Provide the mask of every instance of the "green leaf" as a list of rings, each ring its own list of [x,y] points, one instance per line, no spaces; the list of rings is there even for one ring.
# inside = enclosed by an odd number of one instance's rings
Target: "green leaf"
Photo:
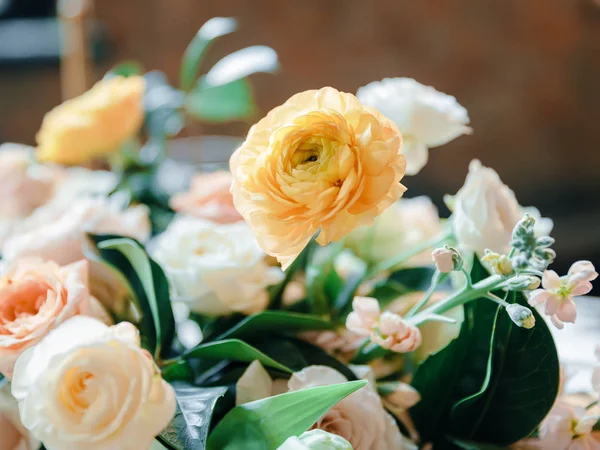
[[[289,337],[281,337],[277,339],[273,339],[268,336],[260,340],[252,340],[251,343],[257,348],[266,354],[289,367],[295,371],[299,371],[311,365],[321,365],[331,367],[344,375],[349,380],[357,380],[356,376],[348,366],[337,359],[320,348],[308,342],[302,340]]]
[[[449,440],[460,448],[466,450],[501,450],[506,449],[506,447],[486,444],[470,441],[461,440],[449,438]]]
[[[227,387],[199,387],[179,382],[173,384],[176,395],[177,405],[176,415],[165,430],[156,439],[168,448],[177,450],[204,449],[212,415],[217,400],[225,394]]]
[[[202,344],[184,353],[183,358],[187,359],[196,358],[219,359],[231,360],[243,362],[251,362],[258,359],[263,365],[289,373],[293,372],[291,369],[280,363],[248,344],[237,339],[225,339],[217,342]]]
[[[130,263],[141,283],[150,310],[156,338],[155,356],[160,356],[163,350],[168,350],[175,333],[175,324],[170,301],[168,281],[160,266],[151,259],[141,245],[131,238],[114,238],[98,241],[97,246],[99,250],[114,250],[120,252]]]
[[[141,75],[143,72],[143,67],[138,62],[134,61],[125,61],[118,64],[109,70],[103,78],[108,79],[118,76],[128,77],[136,75]]]
[[[410,291],[424,291],[428,289],[435,271],[434,267],[416,267],[412,268],[402,269],[394,272],[390,275],[389,280],[393,281],[403,286]]]
[[[335,272],[334,263],[335,259],[339,254],[343,247],[343,242],[339,241],[323,247],[311,242],[312,249],[309,253],[306,271],[306,286],[308,299],[312,306],[312,311],[317,314],[327,315],[339,292],[332,292],[328,285],[331,280],[331,273]],[[343,288],[343,284],[335,282],[339,289]]]
[[[8,379],[2,374],[0,372],[0,388],[1,388],[8,383]]]
[[[176,135],[180,132],[184,125],[184,120],[183,108],[186,96],[185,93],[171,86],[168,81],[164,73],[157,71],[151,71],[144,75],[146,86],[144,96],[145,124],[145,128],[153,142],[160,143],[167,137],[171,137]]]
[[[276,450],[288,437],[300,435],[306,431],[332,407],[342,399],[366,385],[367,381],[353,381],[340,384],[312,388],[283,394],[238,406],[229,412],[215,428],[209,437],[206,450]]]
[[[535,327],[529,330],[516,326],[504,311],[500,311],[497,317],[491,346],[493,350],[486,366],[485,379],[477,391],[458,402],[451,411],[452,436],[499,445],[509,445],[530,435],[549,412],[558,394],[559,382],[559,365],[557,353],[551,333],[545,321],[533,310],[536,321]],[[522,294],[518,292],[516,301],[524,306],[528,304]],[[472,369],[481,370],[481,366]]]
[[[215,340],[221,340],[229,338],[236,338],[241,339],[247,337],[255,337],[260,335],[281,332],[292,332],[305,330],[324,329],[332,329],[332,323],[317,316],[313,315],[286,312],[282,311],[266,311],[261,313],[249,316],[244,319],[236,325],[219,336]]]
[[[194,379],[194,374],[192,369],[187,361],[183,360],[179,360],[171,364],[164,366],[162,370],[162,377],[166,380],[170,382],[175,381],[185,381],[192,382]]]
[[[201,62],[210,44],[218,37],[234,32],[238,26],[235,18],[215,17],[206,22],[200,29],[189,44],[183,56],[180,78],[180,88],[188,92],[192,87],[197,76]]]
[[[206,84],[202,78],[194,87],[187,97],[185,102],[185,106],[188,113],[197,119],[210,122],[220,122],[249,119],[255,112],[256,108],[254,101],[251,87],[248,81],[243,79],[234,81],[223,85],[213,86]]]
[[[446,436],[467,441],[475,441],[498,446],[509,445],[529,435],[547,414],[555,399],[559,384],[558,358],[551,334],[546,324],[534,310],[536,325],[531,331],[514,325],[504,310],[498,308],[496,304],[481,298],[464,305],[465,316],[460,335],[443,350],[425,360],[415,373],[412,385],[422,394],[422,400],[411,409],[411,415],[424,441],[442,442]],[[487,270],[476,260],[471,274],[475,283],[487,277]],[[525,306],[527,300],[519,293],[516,300]]]
[[[258,72],[269,73],[275,72],[279,67],[277,54],[272,48],[262,45],[256,45],[236,51],[224,57],[220,60],[209,70],[204,79],[207,84],[211,86],[216,86],[230,83],[241,79]]]

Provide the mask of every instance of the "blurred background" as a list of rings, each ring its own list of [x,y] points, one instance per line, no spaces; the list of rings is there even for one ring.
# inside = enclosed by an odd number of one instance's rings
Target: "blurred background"
[[[446,215],[441,199],[444,193],[455,193],[463,183],[469,161],[474,157],[497,170],[503,180],[515,191],[521,205],[536,205],[544,215],[554,218],[558,269],[562,273],[575,258],[600,262],[600,0],[419,0],[100,0],[87,12],[91,65],[86,82],[88,88],[118,62],[134,59],[147,70],[160,69],[176,85],[183,51],[202,24],[214,16],[237,17],[239,30],[216,41],[206,58],[208,66],[235,49],[256,44],[268,45],[278,52],[281,67],[277,74],[257,74],[250,77],[259,110],[253,119],[184,129],[179,135],[244,135],[254,120],[298,91],[330,85],[353,94],[360,86],[385,77],[407,76],[455,96],[469,111],[474,133],[431,151],[429,164],[419,175],[405,180],[409,196],[431,195]],[[0,140],[33,144],[44,113],[61,102],[60,29],[55,0],[0,0]]]

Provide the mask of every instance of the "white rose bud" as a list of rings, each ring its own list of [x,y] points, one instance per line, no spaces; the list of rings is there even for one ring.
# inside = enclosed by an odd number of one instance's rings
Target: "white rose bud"
[[[171,386],[162,379],[150,354],[141,348],[139,333],[133,325],[126,322],[110,327],[93,318],[78,316],[65,322],[49,334],[35,347],[22,354],[17,361],[11,390],[19,405],[20,416],[24,427],[50,450],[63,450],[148,449],[155,437],[168,425],[175,412],[175,395]]]
[[[432,252],[432,258],[439,272],[444,273],[449,273],[456,270],[460,270],[462,266],[462,259],[459,253],[454,249],[448,246],[443,246],[445,247],[438,248]]]
[[[510,317],[513,322],[518,326],[523,328],[530,329],[535,326],[535,317],[529,308],[524,307],[518,304],[512,304],[506,307],[506,311]]]
[[[311,431],[306,432],[299,437],[292,437],[285,441],[277,450],[354,450],[350,443],[340,436],[316,429]]]

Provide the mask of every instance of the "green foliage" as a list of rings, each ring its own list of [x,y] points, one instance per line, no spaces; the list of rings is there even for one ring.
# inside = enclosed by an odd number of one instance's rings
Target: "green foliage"
[[[330,322],[313,315],[294,313],[279,311],[266,311],[245,318],[234,326],[216,338],[215,340],[220,340],[230,338],[236,338],[240,339],[253,337],[255,338],[265,334],[280,333],[287,333],[305,330],[326,329],[330,329],[332,326]]]
[[[255,360],[259,361],[265,366],[274,368],[283,372],[292,373],[291,369],[271,358],[252,346],[244,342],[237,339],[227,339],[200,345],[184,353],[183,358],[186,359],[199,358],[231,360],[245,362],[251,362]]]
[[[232,18],[216,17],[209,20],[201,27],[188,46],[183,56],[180,77],[180,88],[185,91],[189,91],[194,84],[203,58],[207,50],[214,40],[220,37],[235,31],[237,27],[237,21]]]
[[[558,359],[552,336],[544,320],[534,311],[536,326],[530,330],[516,327],[502,308],[484,299],[478,299],[465,305],[465,318],[459,336],[441,351],[425,360],[418,368],[413,379],[413,385],[422,395],[422,401],[411,409],[411,415],[424,441],[440,442],[447,436],[457,439],[499,446],[509,445],[531,434],[548,412],[556,398],[559,382]],[[472,273],[473,281],[477,282],[486,277],[488,272],[476,260]],[[520,294],[512,294],[511,300],[526,304],[525,298]]]
[[[143,67],[138,62],[134,61],[123,61],[115,66],[107,72],[104,78],[107,79],[119,76],[128,77],[136,75],[141,75],[143,72]]]
[[[199,387],[179,382],[173,384],[176,395],[177,405],[176,415],[165,430],[156,439],[169,449],[180,450],[199,449],[206,449],[206,440],[209,430],[212,414],[218,399],[225,394],[227,389],[223,387]]]
[[[307,294],[313,313],[321,315],[328,315],[337,296],[343,287],[343,284],[335,272],[334,261],[341,251],[344,243],[340,242],[333,243],[323,247],[311,242],[308,256],[308,260],[306,270],[306,284]],[[334,281],[334,286],[329,282]]]
[[[192,116],[197,119],[208,122],[221,122],[235,120],[244,120],[249,118],[254,114],[256,109],[253,98],[252,89],[248,81],[243,79],[233,81],[229,83],[220,85],[213,86],[200,79],[195,85],[187,97],[185,103],[186,111]]]
[[[170,299],[168,282],[160,266],[153,261],[138,242],[130,238],[91,235],[91,237],[96,244],[102,258],[120,271],[134,289],[143,317],[140,328],[150,351],[158,358],[165,355],[169,349],[175,333],[175,324]]]
[[[276,450],[289,436],[298,436],[307,430],[334,405],[347,396],[366,385],[367,381],[355,381],[346,383],[319,387],[287,393],[238,406],[230,411],[215,428],[209,437],[206,450]]]

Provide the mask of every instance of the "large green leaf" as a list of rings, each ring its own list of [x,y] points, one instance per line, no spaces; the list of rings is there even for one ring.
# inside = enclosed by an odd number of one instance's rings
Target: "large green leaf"
[[[535,328],[529,330],[516,326],[503,310],[498,314],[488,362],[483,382],[473,394],[464,398],[455,405],[451,413],[451,425],[454,436],[476,441],[500,445],[508,445],[528,436],[533,432],[552,407],[558,393],[559,383],[559,362],[552,335],[545,322],[534,309],[536,320]],[[528,303],[522,294],[518,292],[516,301],[524,306]],[[472,368],[481,370],[481,366]]]
[[[107,251],[115,251],[124,256],[136,275],[143,288],[143,294],[139,300],[147,303],[147,307],[142,309],[150,310],[155,337],[155,346],[154,353],[157,357],[168,350],[175,333],[175,324],[170,299],[168,281],[160,266],[151,259],[141,245],[131,238],[110,238],[104,239],[98,236],[92,236],[103,257]],[[127,266],[123,270],[128,271]]]
[[[294,313],[282,311],[266,311],[261,313],[247,317],[230,329],[218,336],[215,340],[220,340],[230,338],[236,338],[241,339],[247,337],[255,337],[260,335],[281,332],[294,332],[303,330],[328,329],[332,328],[332,323],[314,315]]]
[[[283,394],[238,406],[229,412],[210,434],[207,444],[207,450],[276,450],[289,436],[298,436],[307,430],[338,402],[347,396],[366,385],[367,381],[354,381],[340,384],[312,388]]]
[[[552,336],[545,323],[535,311],[536,325],[531,331],[514,325],[504,310],[488,300],[482,298],[465,305],[465,319],[459,337],[443,350],[427,359],[418,369],[412,383],[422,393],[422,401],[411,409],[411,414],[424,440],[442,443],[445,437],[499,446],[509,445],[527,436],[536,428],[552,406],[558,390],[558,360]],[[472,272],[473,282],[479,281],[487,276],[487,271],[476,260]],[[518,294],[516,300],[525,306],[526,301],[522,294]]]
[[[215,342],[200,345],[184,353],[183,358],[188,359],[195,358],[218,359],[230,360],[244,362],[251,362],[258,359],[263,365],[289,373],[293,372],[291,369],[271,358],[252,346],[238,339],[226,339]]]
[[[418,368],[413,377],[412,385],[421,395],[421,399],[410,411],[411,416],[424,442],[436,442],[443,438],[444,429],[453,399],[453,388],[461,380],[463,363],[466,358],[472,325],[474,318],[465,308],[465,316],[459,336],[455,339],[442,350],[428,357]]]
[[[173,384],[176,395],[177,405],[176,415],[167,427],[157,438],[166,448],[177,450],[204,449],[210,425],[212,414],[218,399],[226,393],[227,387],[199,387],[179,382]]]
[[[185,104],[187,112],[192,116],[200,120],[211,122],[219,122],[248,119],[255,113],[256,109],[251,87],[248,81],[244,79],[237,80],[226,84],[214,86],[205,83],[203,79],[200,79],[186,98]]]
[[[231,33],[237,29],[237,21],[233,18],[215,17],[206,22],[199,30],[188,46],[183,57],[180,78],[180,88],[186,91],[190,90],[194,84],[203,58],[210,44],[218,37]]]

